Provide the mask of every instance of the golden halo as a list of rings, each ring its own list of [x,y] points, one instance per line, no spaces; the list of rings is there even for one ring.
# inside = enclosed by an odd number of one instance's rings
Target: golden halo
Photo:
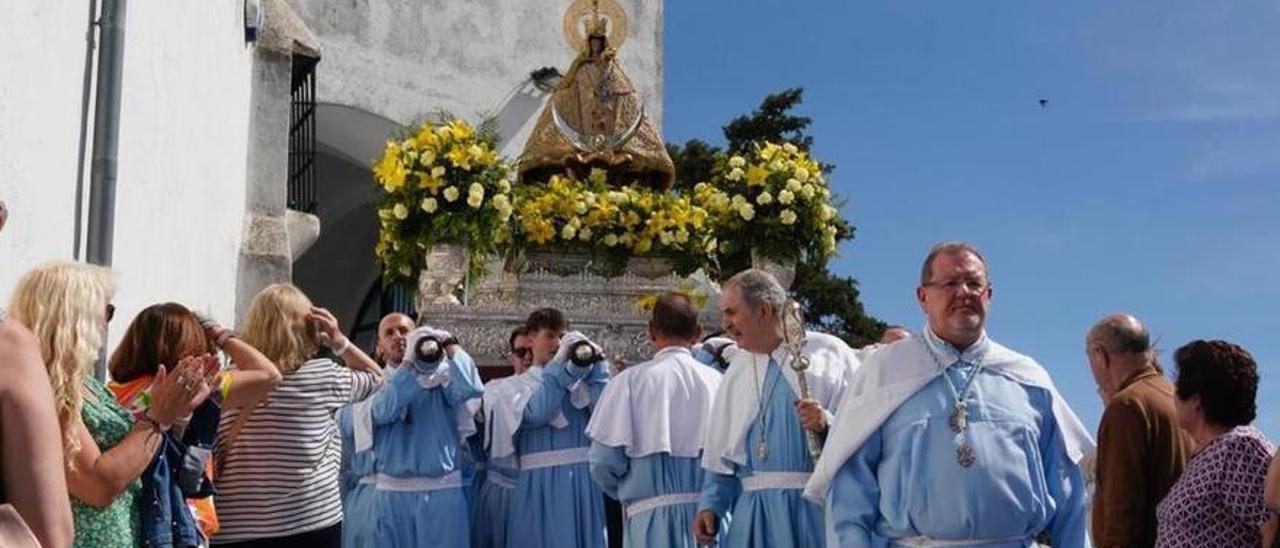
[[[609,43],[613,48],[619,48],[627,39],[628,21],[625,11],[615,0],[575,0],[566,11],[563,22],[563,32],[566,43],[576,51],[582,51],[585,46],[587,35],[587,25],[595,15],[598,5],[599,15],[607,20],[608,37]]]

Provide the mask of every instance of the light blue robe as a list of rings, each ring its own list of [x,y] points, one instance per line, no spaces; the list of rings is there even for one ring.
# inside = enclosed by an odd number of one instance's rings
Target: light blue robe
[[[343,507],[344,521],[342,531],[342,546],[349,548],[355,548],[372,545],[376,538],[378,516],[376,505],[377,500],[373,484],[366,482],[361,484],[361,478],[371,478],[376,472],[376,463],[375,452],[371,450],[355,452],[355,436],[351,405],[341,409],[337,415],[337,424],[342,443],[342,463],[340,475],[340,488]]]
[[[591,476],[603,491],[626,505],[638,501],[665,494],[699,492],[704,482],[704,474],[698,458],[686,458],[674,457],[667,453],[654,454],[634,459],[627,457],[623,447],[611,447],[594,441],[589,454]],[[697,546],[692,531],[697,506],[684,504],[662,507],[625,519],[624,544],[625,548],[693,548]]]
[[[945,380],[939,375],[903,403],[839,469],[833,480],[830,499],[833,527],[841,548],[883,545],[884,540],[924,536],[936,539],[975,539],[999,541],[966,545],[993,548],[1029,547],[1040,532],[1048,531],[1055,548],[1087,547],[1084,478],[1068,457],[1048,392],[984,370],[975,380],[967,415],[969,439],[976,451],[976,465],[965,469],[956,462],[956,434],[948,427],[955,400]],[[946,370],[959,388],[974,366],[960,361]]]
[[[513,457],[488,459],[484,480],[477,489],[473,516],[472,548],[507,548],[509,544],[507,538],[510,515],[511,501],[519,474]]]
[[[375,449],[380,474],[398,478],[443,477],[459,470],[458,406],[484,393],[482,386],[465,372],[472,359],[463,351],[457,350],[453,356],[435,367],[450,367],[450,382],[431,388],[422,387],[417,370],[403,365],[392,373],[386,390],[392,391],[396,421],[378,430]],[[463,488],[457,487],[430,491],[405,491],[378,490],[379,521],[376,547],[396,547],[444,546],[466,548],[470,545],[470,512]],[[375,402],[375,420],[379,412]]]
[[[721,532],[722,546],[737,548],[784,548],[795,547],[814,548],[824,546],[824,525],[821,507],[803,498],[799,489],[781,489],[744,492],[741,488],[741,479],[757,472],[811,472],[814,460],[808,455],[806,435],[794,406],[797,397],[791,386],[782,376],[776,360],[770,359],[767,372],[761,380],[762,389],[768,396],[765,406],[765,429],[769,455],[763,460],[757,459],[759,432],[754,420],[746,438],[747,466],[736,466],[735,474],[727,475],[708,471],[698,510],[712,509],[719,517],[730,517],[727,532]]]
[[[513,545],[522,548],[602,548],[606,545],[605,519],[602,491],[591,481],[587,462],[565,465],[521,470],[511,505],[508,537]],[[522,458],[535,453],[575,448],[589,448],[590,442],[584,431],[589,421],[591,409],[608,380],[607,362],[602,361],[585,370],[569,364],[567,359],[546,364],[541,385],[531,398],[525,408],[516,444],[517,452]],[[588,388],[589,404],[580,410],[571,404],[568,388],[581,378]],[[567,425],[557,428],[553,424],[562,413]]]

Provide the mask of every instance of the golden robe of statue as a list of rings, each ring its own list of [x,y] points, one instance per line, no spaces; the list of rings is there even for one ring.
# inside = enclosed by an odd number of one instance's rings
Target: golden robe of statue
[[[523,181],[546,181],[551,175],[567,173],[584,179],[592,168],[599,167],[609,172],[611,182],[640,182],[659,189],[668,189],[674,178],[674,167],[661,138],[646,116],[643,103],[624,70],[615,48],[610,47],[604,26],[602,22],[590,27],[584,46],[541,113],[519,162],[519,171]]]

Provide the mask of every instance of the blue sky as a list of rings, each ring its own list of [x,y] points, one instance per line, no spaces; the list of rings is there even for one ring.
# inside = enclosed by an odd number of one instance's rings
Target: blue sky
[[[766,93],[798,85],[807,89],[800,113],[814,117],[815,155],[837,165],[832,187],[849,201],[842,212],[857,225],[857,240],[844,246],[833,270],[859,279],[867,311],[884,320],[917,328],[924,322],[913,296],[920,262],[930,245],[945,238],[974,241],[987,255],[996,291],[988,329],[996,339],[1043,362],[1088,427],[1095,428],[1101,409],[1083,354],[1083,334],[1096,318],[1111,311],[1129,311],[1146,320],[1168,364],[1173,350],[1194,338],[1225,338],[1251,350],[1261,369],[1258,426],[1280,440],[1280,338],[1275,335],[1280,296],[1280,53],[1280,5],[1273,2],[1126,1],[1122,2],[935,1],[678,1],[666,2],[664,134],[673,143],[696,137],[722,144],[721,125],[756,106]]]

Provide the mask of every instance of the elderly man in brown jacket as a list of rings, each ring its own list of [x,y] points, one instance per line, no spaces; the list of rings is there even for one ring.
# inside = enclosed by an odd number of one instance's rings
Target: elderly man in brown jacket
[[[1151,547],[1156,541],[1156,507],[1181,474],[1193,448],[1192,439],[1178,425],[1174,404],[1174,389],[1157,364],[1147,329],[1135,317],[1125,314],[1115,314],[1100,319],[1086,336],[1086,351],[1091,370],[1106,403],[1098,434],[1096,487],[1092,511],[1092,539],[1095,547]]]

